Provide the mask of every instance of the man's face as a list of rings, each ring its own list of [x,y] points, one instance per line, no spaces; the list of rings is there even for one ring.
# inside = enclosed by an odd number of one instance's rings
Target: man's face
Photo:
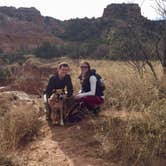
[[[60,67],[58,71],[59,75],[59,76],[63,77],[67,75],[69,72],[69,67],[61,66],[61,69]]]

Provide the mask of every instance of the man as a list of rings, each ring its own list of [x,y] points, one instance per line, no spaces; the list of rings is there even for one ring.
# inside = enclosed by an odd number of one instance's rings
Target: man
[[[68,74],[69,72],[69,65],[67,63],[63,62],[64,63],[60,63],[58,67],[57,72],[55,75],[50,78],[48,84],[44,93],[44,99],[46,106],[46,120],[50,121],[51,120],[50,116],[51,112],[51,110],[49,106],[48,100],[51,95],[52,95],[53,91],[54,90],[59,89],[63,89],[67,88],[67,97],[69,97],[73,95],[73,87],[70,75]]]

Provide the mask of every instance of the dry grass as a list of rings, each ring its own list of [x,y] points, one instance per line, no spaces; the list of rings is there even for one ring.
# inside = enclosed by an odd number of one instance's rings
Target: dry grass
[[[115,108],[120,110],[124,109],[138,111],[143,109],[147,107],[152,103],[150,102],[157,100],[159,96],[159,91],[157,82],[154,80],[153,76],[147,67],[147,69],[144,75],[144,77],[142,80],[139,76],[133,69],[129,67],[127,63],[123,62],[116,62],[101,60],[89,60],[90,63],[92,67],[96,69],[98,73],[102,76],[105,81],[106,85],[106,89],[105,93],[106,99],[104,106],[104,109],[113,108]],[[78,92],[79,88],[79,81],[77,77],[78,77],[80,70],[78,66],[78,62],[74,62],[74,63],[69,61],[72,71],[71,69],[71,74],[76,93]],[[158,74],[159,72],[159,77],[161,77],[161,68],[159,64],[156,64],[156,69]]]
[[[139,76],[134,70],[130,68],[123,62],[89,61],[92,65],[105,79],[107,89],[105,93],[106,99],[104,109],[119,110],[125,110],[125,116],[113,116],[114,113],[106,118],[102,123],[96,122],[94,124],[96,131],[96,139],[100,140],[102,145],[99,151],[99,156],[109,160],[115,159],[120,160],[122,165],[153,165],[155,166],[162,165],[164,166],[166,161],[164,159],[166,153],[165,149],[166,145],[165,143],[166,133],[166,113],[165,115],[166,105],[165,94],[166,88],[164,79],[160,82],[156,82],[153,77],[152,73],[147,69],[142,80]],[[156,63],[156,70],[158,74],[159,78],[161,78],[161,67]]]
[[[28,103],[25,102],[27,101],[21,101],[15,97],[14,97],[9,93],[4,93],[0,98],[0,103],[1,103],[0,107],[3,112],[3,113],[0,117],[0,154],[3,154],[12,150],[13,150],[22,145],[24,145],[32,139],[33,135],[37,133],[39,126],[38,116],[36,108],[32,102]]]
[[[164,79],[160,82],[156,82],[148,68],[146,68],[143,79],[141,79],[137,73],[124,62],[116,62],[101,60],[88,60],[93,68],[97,69],[97,72],[104,78],[106,85],[105,98],[106,96],[105,104],[103,105],[103,109],[112,110],[124,110],[125,113],[122,117],[121,114],[116,116],[110,115],[101,122],[96,121],[93,123],[96,133],[96,139],[100,140],[101,144],[99,151],[99,156],[108,160],[117,159],[122,161],[122,165],[143,165],[163,165],[166,146],[165,144],[166,124],[166,117],[165,113],[166,107],[166,84]],[[6,150],[18,146],[22,140],[28,135],[34,134],[37,129],[37,118],[33,111],[22,109],[22,110],[8,114],[4,118],[1,122],[4,123],[0,126],[4,126],[0,138],[6,141],[3,147],[1,144],[2,149]],[[41,61],[35,58],[34,63],[41,65],[46,65],[50,64],[50,67],[54,66],[60,61],[65,61],[69,62],[71,69],[71,75],[76,94],[79,91],[79,85],[78,76],[80,71],[78,65],[79,65],[78,61],[65,59],[59,60],[45,61]],[[157,62],[155,68],[160,79],[162,75],[161,67]],[[33,59],[31,59],[32,63]]]
[[[12,159],[2,156],[0,156],[0,166],[19,166],[17,164],[13,163]]]
[[[1,139],[0,146],[1,152],[5,152],[16,148],[22,144],[24,144],[30,140],[34,134],[36,134],[38,127],[39,124],[37,118],[38,118],[36,112],[35,114],[34,110],[20,110],[18,111],[12,111],[9,113],[5,114],[5,115],[1,121]]]
[[[166,123],[165,119],[166,115],[165,109],[166,107],[166,100],[161,100],[157,102],[154,102],[148,109],[143,112],[132,112],[122,111],[118,113],[115,112],[109,113],[112,114],[106,117],[101,121],[96,121],[93,123],[96,133],[95,137],[101,144],[98,150],[99,156],[109,161],[115,160],[120,164],[126,166],[130,165],[135,166],[164,166],[166,161],[165,158],[166,150],[166,127],[165,129]]]

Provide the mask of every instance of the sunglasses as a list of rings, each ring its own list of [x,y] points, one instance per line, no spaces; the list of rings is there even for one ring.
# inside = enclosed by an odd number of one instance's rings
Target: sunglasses
[[[87,66],[80,66],[81,69],[85,69],[89,67]]]

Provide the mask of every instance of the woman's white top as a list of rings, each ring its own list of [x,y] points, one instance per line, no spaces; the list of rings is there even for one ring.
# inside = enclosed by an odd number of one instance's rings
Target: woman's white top
[[[90,85],[90,91],[81,93],[80,92],[77,96],[80,98],[87,96],[95,96],[96,91],[97,79],[93,74],[92,77],[91,75],[89,79]],[[103,98],[104,98],[104,96],[100,96]]]

